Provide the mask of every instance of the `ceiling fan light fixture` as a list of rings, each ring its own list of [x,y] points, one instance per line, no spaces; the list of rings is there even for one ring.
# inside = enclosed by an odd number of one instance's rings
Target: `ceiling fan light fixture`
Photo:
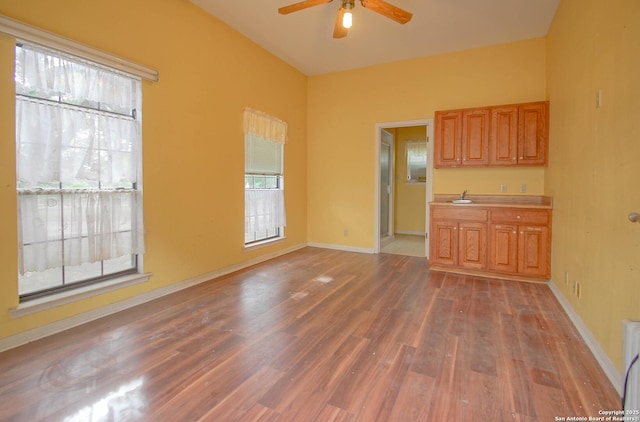
[[[342,18],[342,26],[346,29],[348,29],[352,27],[353,21],[352,10],[354,6],[354,0],[343,0],[342,10],[343,8],[344,10]]]
[[[352,27],[353,19],[351,10],[347,9],[344,13],[343,15],[342,24],[345,29],[348,29]]]

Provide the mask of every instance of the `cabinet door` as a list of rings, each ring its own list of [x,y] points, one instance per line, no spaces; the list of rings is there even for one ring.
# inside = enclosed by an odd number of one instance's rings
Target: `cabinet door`
[[[489,118],[490,114],[489,109],[474,109],[470,110],[464,110],[462,114],[462,166],[486,166],[489,162],[489,134],[490,122]]]
[[[435,221],[432,225],[432,231],[430,234],[431,239],[430,250],[431,264],[438,265],[448,265],[453,266],[458,264],[458,223],[450,221]]]
[[[518,164],[523,165],[546,165],[547,161],[548,147],[548,102],[540,102],[536,103],[524,104],[519,106],[518,127]]]
[[[459,223],[459,240],[458,263],[460,267],[474,269],[486,269],[486,263],[487,229],[487,225],[483,223]]]
[[[489,158],[490,165],[502,166],[515,165],[518,163],[518,105],[513,106],[497,107],[491,109],[490,116],[491,120],[489,146],[490,147]]]
[[[435,118],[434,149],[434,165],[436,168],[443,167],[453,167],[461,165],[462,161],[461,147],[462,133],[462,111],[448,111],[446,112],[436,112]]]
[[[518,227],[514,225],[490,224],[489,259],[489,267],[491,270],[503,272],[516,273],[518,269]]]
[[[547,277],[551,276],[549,264],[550,260],[549,231],[549,227],[533,226],[519,226],[518,243],[518,272],[523,275]]]

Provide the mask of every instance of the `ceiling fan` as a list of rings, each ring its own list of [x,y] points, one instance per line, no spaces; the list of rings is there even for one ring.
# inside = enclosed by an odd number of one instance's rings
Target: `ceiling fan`
[[[410,21],[413,14],[382,0],[360,0],[361,5],[365,8],[369,9],[397,22],[401,24],[404,24]],[[338,11],[333,33],[333,38],[342,38],[346,36],[353,20],[351,12],[354,6],[355,0],[342,0],[342,5]],[[278,11],[281,14],[287,14],[299,11],[314,6],[330,2],[334,0],[306,0],[279,8]]]

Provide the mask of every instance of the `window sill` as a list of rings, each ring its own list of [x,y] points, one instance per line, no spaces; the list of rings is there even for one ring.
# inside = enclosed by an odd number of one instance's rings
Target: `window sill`
[[[151,276],[150,272],[141,274],[131,274],[109,280],[104,282],[86,286],[60,293],[22,303],[14,308],[10,309],[10,313],[13,318],[17,318],[46,310],[112,291],[144,282],[146,282]]]
[[[259,249],[259,248],[267,246],[274,243],[282,241],[287,237],[284,236],[280,236],[282,237],[279,237],[268,239],[261,241],[253,243],[244,246],[244,250],[246,251],[254,249]]]

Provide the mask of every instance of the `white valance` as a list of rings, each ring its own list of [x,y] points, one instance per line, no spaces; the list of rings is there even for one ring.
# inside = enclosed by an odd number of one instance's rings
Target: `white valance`
[[[283,144],[287,141],[287,123],[277,118],[262,112],[246,108],[244,112],[244,130],[245,136],[251,136],[278,143]]]

